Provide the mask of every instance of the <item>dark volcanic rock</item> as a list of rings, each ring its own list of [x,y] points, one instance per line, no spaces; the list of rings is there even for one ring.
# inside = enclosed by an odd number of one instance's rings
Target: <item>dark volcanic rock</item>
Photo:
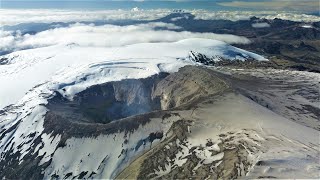
[[[77,94],[72,101],[70,101],[63,97],[57,92],[57,95],[49,101],[48,107],[50,111],[72,120],[91,123],[108,123],[115,120],[139,114],[147,113],[148,112],[161,109],[160,103],[159,99],[153,98],[152,100],[151,95],[157,83],[167,75],[165,72],[145,79],[128,79],[116,82],[110,82],[103,84],[93,86]]]
[[[8,58],[1,58],[0,61],[0,65],[4,65],[8,63],[9,59],[8,61]],[[0,55],[1,55],[1,54],[0,53]]]

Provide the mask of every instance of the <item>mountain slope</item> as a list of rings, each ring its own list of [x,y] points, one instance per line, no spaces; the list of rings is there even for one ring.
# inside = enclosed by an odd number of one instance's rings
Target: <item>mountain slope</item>
[[[44,98],[49,98],[48,102],[32,100],[23,105],[24,111],[18,111],[19,107],[12,106],[1,113],[3,129],[1,139],[1,174],[8,178],[74,178],[182,178],[191,177],[236,178],[246,176],[253,178],[269,177],[288,178],[295,176],[301,178],[314,178],[318,177],[317,171],[319,154],[318,131],[291,121],[277,114],[242,95],[242,92],[235,89],[210,69],[193,66],[187,66],[170,75],[149,78],[139,81],[143,84],[152,84],[144,88],[151,88],[149,96],[159,102],[161,106],[153,112],[128,117],[103,124],[92,121],[83,121],[82,111],[73,111],[74,108],[81,107],[81,101],[85,102],[96,97],[109,97],[110,90],[117,92],[113,95],[120,97],[124,89],[119,89],[118,82],[111,82],[93,86],[76,95],[73,100],[67,98],[56,92]],[[131,92],[130,96],[124,96],[116,102],[128,103],[140,101],[138,97],[146,91],[131,91],[130,88],[143,87],[135,80],[121,81],[128,85],[126,89]],[[31,103],[40,103],[29,110]],[[135,85],[130,85],[129,81],[133,81]],[[73,112],[71,119],[68,112]],[[60,106],[62,110],[55,108]]]
[[[104,178],[112,178],[132,160],[138,155],[148,149],[153,140],[161,139],[171,126],[179,117],[173,116],[162,121],[154,120],[152,115],[140,116],[133,118],[138,120],[131,125],[132,120],[115,121],[110,124],[100,124],[108,122],[100,116],[92,117],[92,112],[97,112],[110,104],[115,104],[105,96],[106,102],[102,102],[101,106],[87,104],[81,106],[77,109],[79,103],[83,102],[87,103],[79,93],[85,93],[96,85],[128,79],[134,79],[147,78],[155,74],[176,72],[181,67],[195,63],[188,55],[190,51],[196,51],[212,58],[219,56],[233,61],[240,54],[260,60],[265,60],[263,57],[231,46],[219,41],[200,39],[190,39],[172,43],[151,43],[112,48],[84,47],[72,44],[67,46],[59,45],[29,50],[19,51],[0,57],[6,59],[7,63],[0,66],[1,77],[0,83],[5,84],[0,90],[1,99],[0,124],[1,130],[0,143],[1,155],[0,164],[2,177],[13,178],[48,178],[53,177],[66,178],[70,177],[81,178],[85,177]],[[127,103],[143,104],[145,100],[140,98],[143,94],[136,95],[124,96],[128,92],[135,93],[136,91],[129,88],[138,89],[154,86],[136,86],[136,82],[124,87],[121,82],[117,89],[114,84],[101,91],[103,96],[114,88],[117,92],[113,101],[126,100],[117,104],[117,107],[111,106],[110,112],[129,110],[134,106]],[[185,101],[176,100],[170,108],[193,99],[189,97],[195,91],[187,91]],[[155,92],[153,98],[162,98],[161,103],[163,103],[165,98],[155,93],[161,91],[146,91],[140,90],[136,92]],[[146,112],[145,111],[130,113],[122,113],[128,115],[133,115]],[[72,121],[80,117],[81,121]],[[148,53],[141,53],[141,49]],[[122,81],[123,84],[130,81]],[[89,118],[97,120],[85,120]],[[148,111],[157,109],[150,108]],[[155,118],[159,118],[156,113]],[[153,139],[147,143],[148,139]]]

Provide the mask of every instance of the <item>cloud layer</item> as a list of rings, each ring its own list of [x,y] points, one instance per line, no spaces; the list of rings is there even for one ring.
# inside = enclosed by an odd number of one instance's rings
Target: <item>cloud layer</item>
[[[41,47],[59,44],[77,44],[81,46],[98,46],[107,47],[128,45],[138,43],[161,42],[172,42],[190,38],[203,38],[219,40],[232,44],[239,43],[243,44],[251,42],[247,38],[231,35],[222,35],[210,33],[197,33],[182,31],[179,27],[169,23],[151,23],[135,25],[121,26],[109,25],[99,26],[77,23],[78,22],[94,22],[98,21],[104,23],[109,20],[111,21],[120,20],[151,20],[161,18],[173,12],[165,9],[149,10],[142,10],[138,9],[130,10],[100,10],[90,11],[68,10],[48,10],[42,9],[26,10],[2,9],[0,12],[1,26],[0,24],[0,53],[24,49]],[[218,11],[194,10],[189,12],[194,15],[196,19],[200,19],[213,20],[217,19],[238,20],[248,19],[253,16],[269,19],[279,18],[297,21],[320,21],[320,17],[310,15],[284,12],[256,11]],[[47,26],[52,29],[42,29],[39,33],[33,34],[23,34],[17,29],[21,29],[24,32],[29,32],[24,29],[25,25],[19,25],[10,32],[10,26],[17,25],[23,23],[31,24],[44,23],[51,23],[56,22],[71,23],[71,25],[62,27],[56,26]],[[263,28],[268,27],[268,24],[253,24],[252,26],[258,28]],[[178,19],[173,17],[171,20],[173,24]],[[1,30],[2,26],[8,27]],[[179,18],[189,18],[187,16]]]
[[[138,9],[128,10],[94,10],[90,11],[70,10],[56,10],[52,9],[48,10],[44,9],[16,10],[12,9],[0,9],[0,17],[2,26],[7,25],[15,25],[23,23],[40,23],[63,22],[73,22],[96,21],[130,20],[152,20],[161,18],[172,13],[172,10],[167,9],[145,10]],[[297,21],[320,21],[320,17],[316,16],[290,12],[280,11],[212,11],[204,10],[196,9],[198,10],[186,11],[195,15],[197,19],[205,19],[209,20],[218,19],[223,19],[235,21],[239,20],[248,19],[253,16],[269,19],[279,18],[288,20]]]
[[[289,20],[299,22],[316,22],[320,21],[320,17],[319,16],[309,15],[301,13],[297,13],[284,11],[213,11],[199,10],[195,10],[191,13],[196,16],[196,19],[213,20],[222,19],[234,21],[241,20],[247,20],[254,16],[260,18],[271,19],[280,18],[278,19]]]
[[[48,29],[50,30],[43,31],[33,35],[28,34],[22,35],[17,31],[13,32],[5,31],[0,31],[0,51],[12,51],[22,49],[42,47],[63,44],[61,45],[75,44],[82,46],[107,47],[123,46],[140,43],[167,42],[173,42],[190,38],[202,38],[218,40],[232,44],[236,43],[245,44],[251,42],[246,38],[233,35],[208,33],[195,33],[184,31],[180,32],[172,31],[175,30],[180,29],[180,27],[167,23],[155,22],[157,23],[152,23],[136,25],[123,26],[107,25],[101,26],[89,25],[78,23],[73,24],[67,27]],[[159,28],[165,29],[167,30],[155,30]]]
[[[319,1],[317,0],[274,0],[270,1],[262,1],[264,2],[258,1],[236,1],[219,3],[219,5],[231,7],[246,8],[251,8],[269,10],[285,10],[306,11],[319,11]]]
[[[152,20],[160,18],[165,16],[171,13],[173,11],[164,9],[152,10],[140,10],[135,8],[131,10],[78,10],[68,10],[46,9],[31,9],[20,11],[22,10],[10,9],[0,9],[0,13],[1,25],[14,25],[22,23],[40,23],[63,22],[73,22],[96,21],[121,20]]]

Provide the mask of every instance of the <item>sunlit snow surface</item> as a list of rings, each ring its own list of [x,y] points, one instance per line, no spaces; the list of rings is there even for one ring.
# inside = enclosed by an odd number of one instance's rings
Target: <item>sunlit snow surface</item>
[[[0,152],[6,152],[11,148],[15,154],[18,150],[21,154],[19,159],[22,163],[24,157],[30,150],[29,148],[37,137],[41,137],[42,141],[33,151],[42,157],[39,166],[53,158],[53,161],[45,171],[45,177],[49,177],[55,173],[64,175],[68,172],[80,173],[84,171],[93,171],[99,173],[94,177],[112,178],[118,170],[140,151],[133,152],[119,160],[118,154],[113,152],[121,152],[121,143],[119,139],[123,140],[124,134],[118,134],[113,137],[102,135],[96,139],[88,138],[76,138],[67,140],[68,147],[56,149],[61,136],[43,133],[44,116],[48,110],[42,105],[47,104],[47,99],[52,97],[54,91],[58,91],[71,100],[74,95],[93,85],[130,78],[144,78],[162,72],[176,72],[181,67],[194,63],[189,56],[190,51],[201,53],[213,58],[221,57],[232,60],[237,59],[239,54],[259,60],[267,60],[263,57],[237,48],[220,41],[203,39],[188,39],[172,43],[144,43],[120,47],[114,47],[108,48],[79,46],[75,44],[67,45],[58,45],[15,52],[1,57],[8,59],[8,63],[0,66],[0,82],[2,86],[0,93],[1,98],[0,107],[4,110],[0,116],[0,125],[2,129],[8,131],[0,142]],[[141,139],[158,130],[167,131],[172,122],[156,122],[142,127],[146,131],[134,132],[131,135],[130,143],[126,145],[128,149],[133,148]],[[106,149],[97,151],[101,144],[105,144]],[[78,149],[77,156],[74,155],[74,149]],[[14,127],[14,131],[9,131],[9,127]],[[73,159],[65,159],[65,154]],[[89,161],[85,164],[80,163],[84,161]],[[6,158],[3,153],[1,159]],[[35,134],[31,138],[29,134]],[[92,154],[89,159],[88,154]]]
[[[103,47],[86,47],[75,45],[59,45],[15,52],[8,55],[2,56],[2,58],[8,58],[9,62],[5,65],[0,66],[0,82],[3,86],[0,90],[0,96],[3,97],[0,102],[0,108],[15,103],[24,96],[27,91],[39,84],[47,83],[40,87],[49,90],[60,90],[64,88],[67,91],[61,92],[71,99],[74,94],[79,92],[92,85],[112,81],[130,78],[144,78],[162,72],[176,72],[180,67],[194,63],[188,59],[190,50],[207,55],[207,57],[222,57],[226,59],[242,59],[237,55],[241,54],[245,57],[251,57],[258,60],[266,60],[265,58],[256,54],[239,49],[219,41],[203,39],[188,39],[172,43],[144,43],[121,47],[101,48]]]

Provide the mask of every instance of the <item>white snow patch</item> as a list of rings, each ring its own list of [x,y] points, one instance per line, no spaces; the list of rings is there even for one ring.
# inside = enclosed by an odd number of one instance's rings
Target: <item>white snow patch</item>
[[[310,28],[315,28],[311,25],[307,24],[303,25],[300,27],[307,28],[309,29]]]
[[[67,140],[65,147],[57,149],[52,158],[52,162],[49,167],[45,171],[45,178],[49,178],[54,174],[60,175],[60,177],[64,177],[68,173],[72,172],[74,177],[82,172],[88,171],[98,173],[92,177],[99,179],[108,178],[112,178],[127,165],[138,155],[150,148],[150,142],[148,142],[137,149],[135,148],[139,142],[149,136],[150,133],[155,132],[162,132],[165,134],[171,126],[172,122],[162,122],[158,120],[154,120],[140,127],[135,131],[128,134],[122,132],[106,135],[101,135],[97,137],[79,138],[72,138]],[[128,139],[128,143],[124,143],[125,139]]]
[[[255,28],[266,28],[270,27],[270,24],[266,23],[256,23],[252,24],[252,27]]]

